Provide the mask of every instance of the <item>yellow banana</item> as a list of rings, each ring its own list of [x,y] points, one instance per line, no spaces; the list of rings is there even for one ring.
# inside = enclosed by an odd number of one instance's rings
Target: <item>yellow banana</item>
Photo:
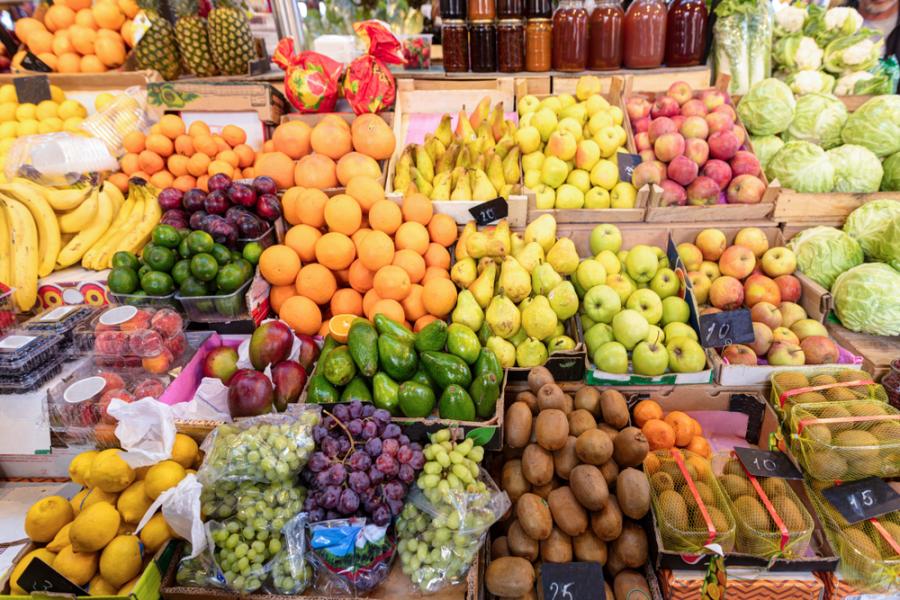
[[[82,231],[94,223],[98,213],[99,197],[99,190],[95,187],[88,198],[79,206],[73,210],[62,214],[58,216],[60,229],[63,233],[69,233],[73,232],[77,233]]]
[[[125,227],[132,215],[135,201],[132,197],[125,201],[109,228],[95,245],[91,247],[82,259],[82,264],[86,269],[101,270],[107,268],[108,259],[112,254],[118,242],[129,231]],[[106,194],[105,189],[101,193]]]
[[[10,227],[6,216],[6,212],[3,207],[0,207],[0,283],[4,284],[11,287],[12,286],[10,278],[11,274],[11,256],[9,251],[10,245]]]
[[[149,237],[152,230],[159,222],[162,215],[160,207],[155,195],[150,189],[149,184],[145,183],[141,185],[136,184],[129,190],[130,194],[138,194],[144,201],[144,207],[140,219],[122,240],[119,245],[119,250],[138,252]]]
[[[125,201],[124,195],[118,187],[108,182],[104,182],[102,186],[102,191],[107,192],[113,201],[117,211],[119,210]]]
[[[86,187],[59,189],[42,186],[30,180],[20,177],[15,177],[10,183],[16,185],[22,185],[27,187],[44,196],[44,197],[53,209],[57,211],[65,211],[73,209],[79,206],[89,195],[90,191],[90,187]]]
[[[62,246],[58,221],[55,214],[43,195],[30,193],[28,189],[23,186],[13,186],[9,184],[1,184],[0,193],[20,202],[26,206],[32,215],[38,230],[39,250],[40,259],[38,273],[39,277],[45,277],[53,271],[57,256]]]
[[[57,260],[56,269],[65,268],[79,261],[84,255],[108,229],[113,219],[113,205],[108,196],[99,194],[95,188],[94,194],[97,198],[98,207],[96,216],[89,225],[79,233],[61,250]]]
[[[28,311],[33,307],[37,299],[38,263],[39,265],[37,227],[28,209],[21,203],[8,197],[0,199],[6,213],[10,234],[9,254],[11,263],[10,284],[15,290],[13,297],[20,311]]]

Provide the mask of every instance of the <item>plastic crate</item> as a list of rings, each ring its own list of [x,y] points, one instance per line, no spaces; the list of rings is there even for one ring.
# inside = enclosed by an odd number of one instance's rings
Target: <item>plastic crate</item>
[[[132,306],[145,306],[161,308],[170,307],[178,310],[179,306],[174,293],[163,296],[153,296],[145,294],[121,294],[111,292],[107,293],[111,303]]]
[[[225,295],[197,296],[185,296],[176,293],[176,298],[181,304],[189,320],[197,322],[212,323],[218,323],[249,319],[252,318],[248,309],[246,299],[246,293],[253,279],[251,278],[235,291]]]
[[[50,381],[61,372],[63,363],[66,359],[66,355],[58,354],[52,358],[39,364],[36,368],[18,375],[8,374],[0,375],[0,394],[22,394],[36,390]]]
[[[28,331],[35,331],[55,334],[63,336],[66,344],[71,344],[74,340],[74,332],[77,327],[93,318],[100,311],[97,307],[86,305],[66,305],[49,309],[28,320],[21,325],[20,329]]]

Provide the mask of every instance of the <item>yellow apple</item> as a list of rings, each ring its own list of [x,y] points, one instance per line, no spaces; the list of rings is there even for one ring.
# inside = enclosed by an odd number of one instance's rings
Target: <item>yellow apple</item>
[[[585,198],[583,192],[572,184],[563,184],[558,189],[556,193],[556,201],[555,205],[557,209],[577,209],[583,207]]]
[[[591,188],[590,175],[588,171],[580,169],[575,169],[570,172],[567,178],[567,183],[574,186],[584,193],[587,193]]]
[[[558,130],[561,131],[567,131],[572,134],[576,141],[580,141],[583,137],[583,128],[581,123],[577,120],[571,117],[565,117],[559,121]]]
[[[524,172],[524,183],[527,188],[532,189],[536,187],[541,184],[541,169],[531,169]]]
[[[602,109],[592,115],[588,122],[588,127],[593,135],[595,135],[604,128],[615,124],[608,109]]]
[[[542,210],[554,209],[556,195],[554,189],[542,184],[541,184],[536,187],[531,189],[535,192],[535,204],[537,209]]]
[[[539,130],[535,127],[529,125],[518,129],[515,135],[515,140],[519,146],[522,154],[529,154],[540,149],[541,143],[541,135]]]
[[[602,95],[596,94],[588,98],[585,103],[588,115],[590,117],[602,110],[606,109],[610,106],[607,100]]]
[[[609,126],[600,130],[593,138],[600,148],[601,155],[606,158],[613,156],[619,147],[619,135],[614,126]]]
[[[612,208],[634,208],[636,201],[636,189],[630,182],[618,182],[611,191],[611,204]]]
[[[600,159],[590,172],[591,178],[591,183],[607,190],[612,190],[618,181],[619,177],[617,165],[613,161],[606,159]]]
[[[622,125],[624,116],[623,111],[617,106],[610,106],[610,114],[614,123],[618,125]]]
[[[586,192],[584,202],[584,207],[590,209],[601,209],[610,208],[611,202],[609,191],[601,187],[592,187]]]
[[[533,170],[540,170],[540,169],[546,156],[540,151],[536,151],[522,156],[522,167],[524,171]]]
[[[612,275],[620,273],[621,269],[621,264],[615,253],[610,250],[606,249],[598,253],[595,258],[603,265],[608,275]]]

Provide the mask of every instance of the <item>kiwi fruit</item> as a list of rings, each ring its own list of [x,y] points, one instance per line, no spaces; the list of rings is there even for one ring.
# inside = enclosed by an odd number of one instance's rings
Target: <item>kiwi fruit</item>
[[[621,557],[616,553],[609,551],[607,562],[605,566],[611,577],[615,577],[619,573],[625,569],[624,563]]]
[[[599,539],[593,531],[589,529],[581,534],[572,538],[572,543],[575,560],[589,562],[597,562],[602,565],[606,563],[607,559],[607,546],[605,542]]]
[[[682,496],[673,490],[665,490],[659,495],[658,504],[661,513],[661,520],[668,526],[677,530],[686,531],[689,526],[689,521],[687,507]]]
[[[576,392],[574,399],[574,408],[587,410],[596,418],[601,416],[600,403],[600,392],[596,388],[589,386],[584,386]]]
[[[807,521],[802,510],[790,499],[783,497],[776,503],[774,503],[776,512],[790,532],[798,532],[806,529],[807,525]]]
[[[665,490],[674,490],[674,483],[671,476],[667,473],[659,471],[661,472],[654,473],[650,478],[651,485],[658,495]]]
[[[620,430],[628,425],[629,417],[629,413],[626,400],[621,393],[613,389],[607,389],[602,392],[599,399],[601,412],[603,421],[615,428]]]
[[[607,503],[601,510],[594,512],[591,516],[591,528],[598,538],[605,542],[610,542],[618,538],[621,533],[623,525],[623,517],[616,496],[610,495]]]
[[[566,443],[567,438],[569,434],[569,423],[566,414],[560,410],[550,408],[541,411],[537,416],[535,420],[535,437],[538,444],[543,448],[550,451],[554,451],[563,447]]]
[[[649,451],[649,442],[640,429],[633,427],[626,427],[620,431],[613,441],[613,458],[620,467],[635,467],[641,464]]]
[[[553,479],[554,469],[553,455],[547,450],[535,443],[531,443],[526,447],[522,457],[522,471],[525,478],[528,482],[535,486],[540,486],[545,485]]]
[[[825,374],[820,374],[809,378],[809,383],[811,387],[826,385],[837,383],[837,379],[831,375]]]
[[[549,482],[541,486],[534,486],[531,491],[531,492],[540,497],[546,500],[549,496],[550,492],[559,487],[560,487],[560,482],[555,477]]]
[[[822,407],[815,416],[820,419],[845,419],[852,416],[847,409],[842,406],[832,404]],[[830,423],[828,426],[831,431],[835,433],[852,428],[852,423]]]
[[[729,458],[723,467],[723,474],[731,474],[743,477],[745,477],[745,472],[740,462],[737,458]]]
[[[822,403],[827,401],[827,398],[818,392],[805,392],[800,394],[789,396],[789,402],[796,405],[801,404]]]
[[[588,513],[578,500],[569,486],[562,486],[551,491],[547,500],[555,526],[570,536],[580,535],[589,527]]]
[[[806,427],[803,432],[803,436],[810,440],[826,446],[831,445],[832,439],[831,431],[827,425],[823,425],[811,425]]]
[[[841,455],[831,450],[820,449],[814,452],[808,453],[807,459],[808,463],[808,471],[810,475],[817,479],[828,480],[832,481],[842,479],[847,470],[848,464]]]
[[[715,504],[716,500],[716,496],[710,486],[698,480],[695,484],[696,489],[700,498],[706,507]],[[690,489],[686,486],[680,491],[687,505],[696,505],[696,501]]]
[[[896,543],[900,544],[900,525],[895,523],[881,520],[881,524],[888,534]],[[898,554],[893,548],[889,542],[879,535],[879,543],[881,546],[882,554],[885,559],[897,558]]]
[[[726,533],[731,529],[731,523],[724,512],[714,506],[707,506],[706,509],[716,531],[720,535]],[[694,512],[691,525],[694,529],[707,530],[707,524],[701,512],[698,510]]]
[[[854,391],[847,387],[835,387],[824,390],[824,396],[829,401],[851,401],[856,399],[859,397]]]
[[[615,439],[618,435],[619,431],[606,423],[600,422],[602,423],[598,423],[597,428],[598,429],[606,433],[610,437],[611,441],[615,441]]]
[[[886,422],[878,423],[871,427],[868,432],[880,440],[893,442],[896,440],[900,439],[900,422],[894,421],[888,421]]]
[[[610,460],[599,466],[601,473],[606,481],[607,486],[614,486],[620,470],[617,464],[614,460]]]
[[[496,560],[491,560],[484,573],[485,586],[489,592],[495,596],[506,598],[521,598],[534,588],[536,576],[533,565],[526,559],[519,557],[503,557]]]
[[[524,402],[530,409],[533,414],[537,414],[538,410],[537,405],[537,399],[534,393],[530,391],[526,390],[518,393],[515,398],[515,402]]]
[[[766,532],[771,530],[772,527],[769,515],[760,501],[749,495],[745,495],[734,500],[735,513],[740,516],[738,518],[753,530]]]
[[[607,591],[606,596],[607,599],[626,600],[636,600],[644,598],[651,598],[651,593],[645,577],[641,574],[632,570],[622,570],[614,576],[613,589],[614,587],[614,595]]]
[[[809,381],[803,373],[787,371],[778,373],[774,376],[773,380],[777,385],[780,390],[789,390],[809,386]]]
[[[552,563],[567,563],[572,561],[573,555],[573,550],[571,537],[559,528],[554,527],[550,535],[547,539],[540,542],[540,557],[543,562]]]
[[[564,479],[569,479],[571,470],[580,463],[575,452],[576,437],[569,435],[564,446],[553,452],[553,459],[556,475]]]
[[[856,528],[848,527],[843,530],[840,535],[850,547],[869,558],[877,561],[881,561],[881,554],[873,541],[862,531]]]
[[[788,487],[783,479],[775,477],[768,478],[760,478],[761,486],[766,495],[774,502],[775,498],[779,496],[784,496],[788,495]]]
[[[533,415],[531,410],[525,402],[515,402],[506,410],[504,427],[505,433],[505,446],[512,448],[523,448],[528,445],[532,433],[533,423]]]
[[[529,483],[525,478],[522,471],[522,460],[514,459],[504,463],[501,476],[501,487],[507,494],[511,503],[515,503],[521,495],[529,491],[530,487]]]
[[[510,555],[507,538],[505,535],[494,539],[491,544],[491,559],[498,558]]]
[[[890,465],[897,465],[896,459],[891,463],[879,457],[855,458],[848,459],[847,477],[851,476],[856,479],[872,476],[884,477],[893,475],[895,467]]]
[[[561,388],[554,383],[547,383],[538,390],[537,394],[538,410],[543,411],[552,408],[560,410],[564,409],[566,405],[565,395]]]
[[[620,558],[625,567],[636,568],[643,566],[647,562],[648,556],[648,542],[645,530],[641,525],[628,520],[623,526],[622,532],[618,539],[612,542],[609,553]]]
[[[872,376],[868,372],[861,370],[843,370],[835,375],[838,382],[846,382],[872,380]]]
[[[589,510],[600,510],[608,501],[609,493],[607,484],[600,470],[594,465],[581,464],[573,468],[570,474],[570,486],[574,495],[582,506]]]
[[[616,484],[616,494],[622,513],[633,519],[641,519],[650,509],[650,485],[645,473],[629,467],[619,473]]]
[[[885,405],[879,402],[874,401],[870,402],[854,402],[847,405],[847,408],[851,415],[856,416],[877,416],[886,415],[887,413],[884,407]]]
[[[844,453],[846,457],[856,460],[869,460],[878,458],[880,444],[878,438],[866,431],[858,430],[848,430],[838,433],[833,440],[833,445],[844,448],[849,448],[850,450]]]
[[[534,540],[540,540],[547,539],[551,533],[553,521],[549,505],[545,500],[532,493],[526,493],[520,497],[516,504],[515,511],[518,522],[526,536]]]
[[[576,437],[588,430],[596,428],[596,421],[591,413],[585,409],[576,409],[567,415],[569,430],[569,434]]]
[[[534,394],[537,395],[540,389],[545,385],[555,383],[554,377],[546,367],[542,366],[534,367],[530,370],[527,378],[529,390]]]
[[[730,498],[734,499],[744,495],[752,493],[752,488],[747,479],[731,474],[727,474],[722,476],[719,480],[721,484]]]
[[[576,454],[581,461],[589,464],[600,465],[606,462],[612,457],[613,451],[613,445],[608,435],[599,429],[592,429],[581,434],[576,441]]]

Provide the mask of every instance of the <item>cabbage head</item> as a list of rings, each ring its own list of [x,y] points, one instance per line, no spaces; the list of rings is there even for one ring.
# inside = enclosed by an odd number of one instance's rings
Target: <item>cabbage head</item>
[[[780,137],[773,135],[767,135],[765,136],[751,137],[750,139],[753,151],[757,157],[760,163],[761,169],[765,172],[772,157],[783,147],[785,143]]]
[[[844,231],[858,242],[866,256],[869,260],[884,262],[900,269],[900,200],[883,199],[865,203],[850,213],[843,227]]]
[[[821,226],[802,231],[791,239],[788,246],[796,255],[798,269],[825,288],[830,288],[836,278],[844,271],[863,263],[864,258],[862,249],[854,239],[842,231],[832,227]]]
[[[900,191],[900,151],[886,158],[882,164],[884,173],[881,184],[881,191]]]
[[[824,67],[826,71],[837,74],[845,74],[855,71],[862,71],[869,70],[877,66],[884,40],[872,41],[872,32],[868,30],[862,30],[854,34],[837,38],[827,44],[824,55]]]
[[[900,334],[900,291],[900,272],[883,263],[866,263],[853,268],[838,276],[831,289],[835,311],[842,324],[850,330],[875,335],[895,336]]]
[[[835,170],[834,192],[870,193],[878,191],[881,184],[883,173],[882,163],[878,157],[865,147],[851,144],[847,144],[828,150],[827,154]]]
[[[752,135],[770,135],[780,133],[786,130],[792,121],[796,102],[790,87],[784,82],[774,78],[768,78],[754,84],[745,96],[741,98],[737,108],[737,113]]]
[[[841,132],[848,118],[847,110],[844,104],[833,95],[817,93],[811,93],[802,96],[797,100],[793,119],[785,134],[785,140],[804,140],[821,146],[826,150],[841,144]]]
[[[850,115],[842,132],[843,143],[857,144],[866,147],[880,157],[884,157],[900,151],[900,95],[890,95],[875,96],[867,101]]]
[[[789,141],[770,159],[766,172],[767,176],[778,179],[782,187],[805,193],[826,193],[832,191],[834,184],[834,169],[825,151],[817,145],[803,141]]]

